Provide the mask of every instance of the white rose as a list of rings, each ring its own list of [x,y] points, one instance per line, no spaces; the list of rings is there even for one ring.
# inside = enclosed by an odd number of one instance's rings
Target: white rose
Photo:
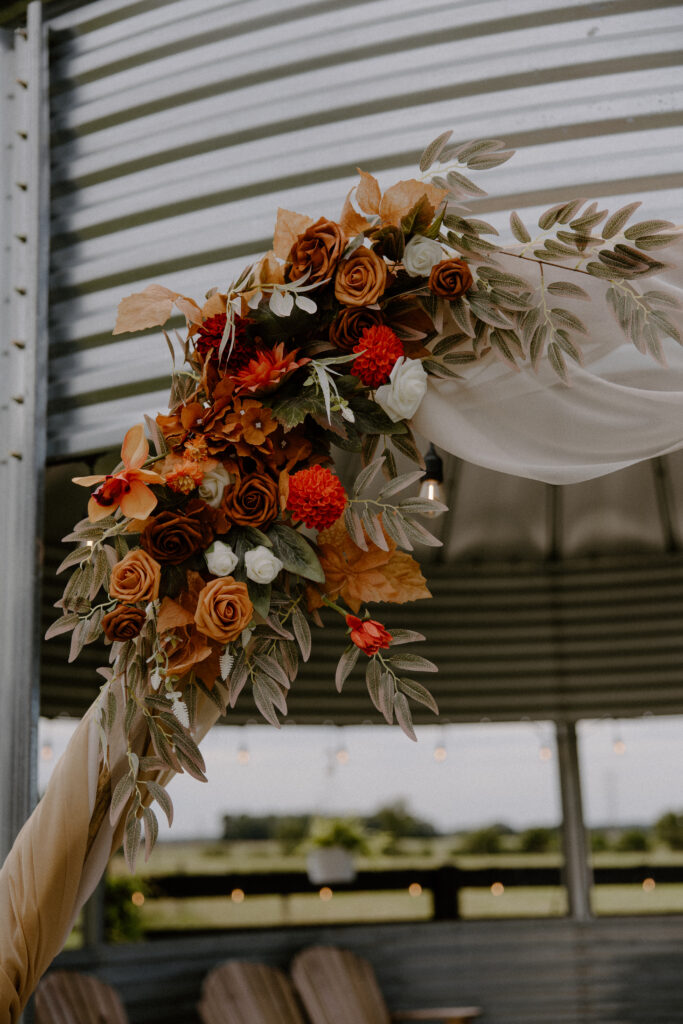
[[[411,276],[428,276],[434,266],[444,258],[442,247],[438,242],[420,235],[415,235],[406,245],[402,261],[405,270]]]
[[[221,503],[225,487],[231,482],[231,476],[223,465],[221,463],[213,469],[205,473],[198,490],[199,497],[205,502],[214,508],[218,508]]]
[[[375,393],[375,398],[377,402],[393,422],[411,418],[417,410],[424,396],[427,386],[427,375],[419,359],[409,359],[405,357],[400,357],[395,364],[390,375],[390,382],[378,388]]]
[[[215,541],[209,548],[205,550],[204,554],[209,571],[214,575],[218,577],[229,576],[237,565],[239,560],[233,550],[229,545],[219,541]]]
[[[278,575],[284,564],[274,555],[270,549],[264,546],[258,546],[246,552],[244,558],[247,577],[254,582],[264,584],[270,583]]]

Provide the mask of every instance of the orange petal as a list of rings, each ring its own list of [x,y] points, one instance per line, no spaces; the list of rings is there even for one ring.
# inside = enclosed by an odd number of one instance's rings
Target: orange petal
[[[178,603],[170,598],[165,597],[162,602],[158,616],[156,626],[158,633],[164,633],[171,629],[182,627],[194,623],[194,617]]]
[[[104,475],[91,475],[93,476],[76,477],[72,478],[72,482],[81,486],[92,486],[95,484],[103,482],[106,478]]]
[[[159,473],[149,470],[139,469],[131,471],[128,475],[129,481],[138,480],[148,484],[164,484],[164,478]]]
[[[118,505],[114,504],[107,506],[100,505],[93,497],[91,497],[88,504],[88,516],[91,522],[96,522],[108,516],[114,512],[117,506]]]
[[[126,434],[123,443],[121,451],[122,458],[124,465],[127,470],[134,470],[138,469],[142,466],[149,454],[149,447],[144,432],[144,427],[141,423],[129,429]]]
[[[123,513],[126,517],[143,520],[148,517],[157,504],[157,499],[145,484],[135,479],[130,479],[130,491],[120,500],[120,506]]]
[[[347,195],[342,210],[339,222],[340,226],[348,237],[352,237],[364,231],[371,226],[369,221],[355,210],[351,202],[351,190]]]
[[[171,315],[174,302],[178,294],[161,285],[151,284],[144,291],[126,297],[119,303],[117,319],[113,334],[117,334],[142,330],[153,326],[162,325],[168,320]]]

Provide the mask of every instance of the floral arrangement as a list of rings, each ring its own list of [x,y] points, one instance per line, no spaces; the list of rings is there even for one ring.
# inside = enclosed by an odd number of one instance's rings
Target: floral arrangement
[[[495,139],[453,146],[448,132],[428,146],[419,165],[424,177],[402,181],[382,192],[375,177],[363,171],[336,221],[279,210],[272,250],[225,289],[209,291],[203,304],[156,284],[121,301],[114,334],[164,326],[176,308],[186,319],[187,334],[166,337],[174,364],[169,411],[127,431],[118,467],[109,475],[77,478],[75,483],[93,488],[86,517],[65,540],[77,543],[59,569],[74,568],[48,636],[72,631],[70,660],[103,633],[111,648],[97,709],[104,756],[114,727],[129,735],[142,718],[150,740],[142,757],[129,745],[129,770],[114,788],[110,812],[127,807],[124,847],[133,863],[144,831],[148,853],[158,831],[151,798],[171,817],[171,802],[157,778],[168,768],[204,779],[204,762],[192,734],[199,699],[211,700],[223,714],[247,689],[263,717],[274,726],[287,710],[287,694],[311,648],[311,624],[322,626],[319,610],[325,605],[344,617],[349,637],[335,673],[338,691],[362,655],[370,699],[383,716],[414,739],[409,700],[438,711],[431,693],[411,676],[437,670],[432,662],[401,647],[425,638],[409,629],[388,630],[366,610],[367,603],[411,601],[430,597],[412,545],[440,543],[419,520],[445,510],[442,504],[405,493],[422,478],[424,464],[410,425],[432,379],[457,378],[465,365],[497,358],[513,368],[547,359],[562,380],[569,382],[568,359],[581,363],[580,336],[588,332],[581,318],[559,301],[590,298],[575,281],[582,273],[605,280],[606,298],[623,329],[640,350],[662,360],[661,337],[681,338],[666,316],[667,294],[639,289],[638,280],[664,268],[651,254],[678,238],[672,223],[651,220],[625,228],[638,203],[611,214],[579,198],[557,204],[539,218],[540,235],[533,239],[516,213],[511,214],[512,245],[497,245],[495,227],[472,215],[462,200],[486,194],[461,172],[496,167],[513,154]],[[355,480],[347,489],[331,467],[333,446],[358,456]],[[545,283],[544,265],[565,266],[571,280]],[[534,275],[511,274],[499,257],[513,256]],[[412,460],[418,468],[401,472],[396,457]]]

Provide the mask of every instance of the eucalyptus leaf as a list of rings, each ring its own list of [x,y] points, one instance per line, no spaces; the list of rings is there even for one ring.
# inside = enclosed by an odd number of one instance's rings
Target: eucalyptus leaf
[[[412,741],[417,742],[417,737],[414,730],[411,713],[407,698],[403,693],[398,692],[393,695],[393,710],[398,724],[402,730]]]
[[[313,581],[324,583],[325,577],[318,558],[310,544],[298,533],[290,527],[276,522],[270,528],[267,534],[272,544],[274,553],[280,560],[286,570]]]
[[[344,683],[352,671],[359,657],[360,649],[353,644],[350,644],[343,653],[338,663],[335,675],[335,685],[338,692],[342,691]]]
[[[439,712],[437,702],[426,687],[414,680],[406,678],[402,678],[398,680],[398,688],[411,699],[427,707],[437,715]]]

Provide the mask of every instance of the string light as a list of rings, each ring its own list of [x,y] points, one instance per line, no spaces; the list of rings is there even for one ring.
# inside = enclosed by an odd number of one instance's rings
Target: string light
[[[422,893],[422,887],[418,882],[414,882],[409,885],[408,892],[411,898],[415,898],[419,897]]]
[[[624,741],[620,738],[616,738],[613,743],[613,750],[616,755],[621,756],[625,754],[626,750],[626,745]]]
[[[329,902],[333,897],[333,890],[327,886],[323,886],[319,891],[319,897],[321,901],[325,902]]]
[[[346,765],[349,760],[349,752],[344,746],[340,746],[337,750],[335,755],[337,763],[341,765]]]
[[[250,760],[250,753],[246,745],[241,745],[237,753],[237,760],[239,765],[244,767],[248,765]]]
[[[490,891],[492,895],[497,896],[504,894],[504,887],[503,883],[499,882],[495,882],[490,886]]]
[[[144,894],[140,891],[134,891],[131,896],[131,902],[138,908],[143,906],[145,902],[145,898]]]
[[[546,745],[542,745],[539,749],[539,759],[544,762],[546,762],[552,759],[552,749]]]
[[[642,889],[647,892],[650,892],[654,890],[656,886],[656,883],[654,879],[650,877],[643,879],[642,885]]]
[[[243,890],[239,888],[236,888],[231,891],[230,897],[233,903],[240,904],[244,902],[245,898],[245,894]]]
[[[52,760],[54,756],[54,750],[51,743],[47,741],[42,745],[40,753],[41,760],[46,762]]]

